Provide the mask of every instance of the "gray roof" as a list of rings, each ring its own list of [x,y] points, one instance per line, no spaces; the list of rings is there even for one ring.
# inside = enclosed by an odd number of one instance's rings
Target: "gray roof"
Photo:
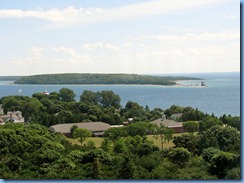
[[[54,125],[49,127],[50,130],[54,132],[66,133],[70,133],[70,128],[71,130],[72,126],[77,125],[79,129],[80,128],[83,128],[91,131],[92,132],[102,132],[108,129],[109,127],[110,129],[110,125],[106,123],[100,122],[87,122],[85,123],[76,123],[62,124]]]
[[[10,111],[6,113],[8,114],[6,115],[4,115],[0,116],[0,120],[1,119],[5,122],[10,121],[11,119],[15,122],[24,122],[24,118],[22,117],[22,113],[19,111],[12,111],[14,112]]]
[[[165,119],[167,120],[162,120],[162,118],[160,118],[158,119],[153,121],[150,123],[157,124],[159,126],[161,124],[162,124],[167,127],[182,127],[183,125],[183,123],[181,122],[174,122],[176,121]]]
[[[175,113],[177,114],[173,114],[169,117],[174,118],[178,118],[182,117],[183,113]]]

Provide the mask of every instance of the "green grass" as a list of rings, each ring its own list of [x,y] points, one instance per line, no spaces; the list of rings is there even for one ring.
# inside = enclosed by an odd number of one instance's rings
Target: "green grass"
[[[94,142],[96,147],[98,148],[100,147],[103,140],[103,138],[101,137],[90,137],[85,140],[84,144],[87,144],[88,141],[92,141]],[[159,147],[160,149],[161,147],[161,145],[160,138],[157,139],[153,138],[153,135],[147,135],[148,140],[153,141],[155,145]],[[173,141],[172,143],[172,139],[171,141],[167,142],[164,143],[164,148],[169,148],[174,146]],[[80,145],[79,139],[75,139],[67,138],[70,143]],[[172,135],[174,136],[179,136],[183,134],[184,133],[181,133],[177,134]]]

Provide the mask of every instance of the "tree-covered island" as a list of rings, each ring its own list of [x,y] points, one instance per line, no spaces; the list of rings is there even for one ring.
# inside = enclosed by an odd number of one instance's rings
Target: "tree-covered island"
[[[161,85],[174,85],[177,83],[174,81],[183,80],[201,80],[198,78],[185,77],[159,76],[146,75],[128,74],[90,74],[67,73],[63,74],[46,74],[40,75],[26,76],[19,78],[15,80],[15,84],[140,84]]]

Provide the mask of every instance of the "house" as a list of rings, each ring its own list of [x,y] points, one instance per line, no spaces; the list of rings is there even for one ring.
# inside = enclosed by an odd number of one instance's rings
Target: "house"
[[[77,128],[83,128],[91,131],[93,136],[99,137],[97,136],[103,136],[104,132],[105,131],[110,128],[110,125],[106,123],[100,122],[86,122],[84,123],[76,123],[60,124],[54,125],[49,127],[49,130],[53,132],[58,132],[62,133],[67,137],[72,137],[70,129],[75,125],[79,127]]]
[[[181,133],[185,132],[184,128],[183,127],[183,123],[181,122],[176,122],[173,120],[167,120],[169,119],[162,120],[162,118],[158,118],[160,119],[155,120],[150,123],[155,124],[159,126],[161,124],[162,124],[166,127],[171,128],[174,130],[174,133]]]
[[[24,122],[24,118],[22,116],[22,112],[20,111],[11,111],[7,112],[7,113],[8,114],[0,116],[0,119],[5,122],[14,122],[19,123]]]
[[[170,120],[171,119],[175,121],[180,121],[178,120],[182,117],[183,113],[175,113],[177,114],[173,114],[170,116]]]

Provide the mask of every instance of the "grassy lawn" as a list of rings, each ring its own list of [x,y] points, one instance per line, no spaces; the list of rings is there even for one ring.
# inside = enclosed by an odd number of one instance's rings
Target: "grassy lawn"
[[[95,142],[95,146],[97,147],[101,147],[100,146],[103,140],[103,138],[99,137],[90,137],[86,139],[84,143],[85,145],[88,141],[92,141]],[[70,143],[80,145],[79,139],[75,139],[67,138]]]
[[[156,138],[158,139],[153,138],[153,135],[147,135],[148,140],[153,141],[155,145],[159,147],[160,148],[161,148],[161,144],[160,137]],[[173,142],[172,141],[171,139],[168,144],[168,142],[164,142],[164,148],[169,148],[174,146]],[[173,137],[179,136],[183,134],[184,133],[176,133],[178,134],[174,134]]]
[[[92,141],[95,142],[95,146],[98,147],[100,147],[103,140],[103,138],[99,137],[90,137],[86,139],[84,143],[85,145],[88,141]],[[161,145],[160,138],[157,139],[153,138],[153,135],[147,135],[148,140],[153,141],[155,145],[161,148]],[[73,144],[77,144],[80,145],[79,139],[75,139],[67,138],[69,142]],[[165,142],[164,144],[164,148],[169,148],[174,146],[173,142],[171,141],[173,140],[169,141],[169,143]],[[179,133],[181,134],[175,134],[172,136],[179,136],[183,134],[184,133]]]

